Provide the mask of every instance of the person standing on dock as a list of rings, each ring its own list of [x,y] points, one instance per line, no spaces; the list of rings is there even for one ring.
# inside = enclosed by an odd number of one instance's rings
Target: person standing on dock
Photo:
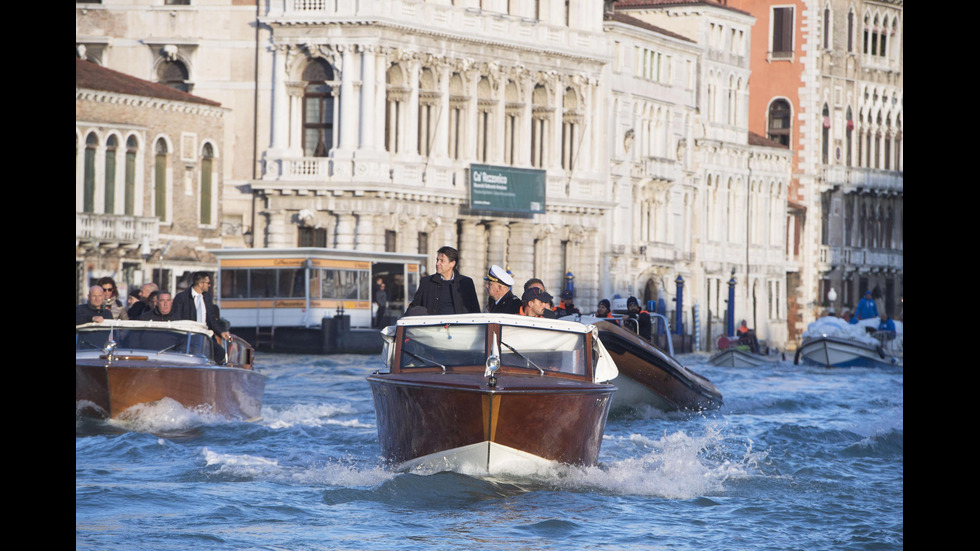
[[[454,247],[444,246],[437,251],[436,264],[436,273],[421,280],[417,291],[410,305],[425,307],[429,315],[476,313],[480,311],[479,300],[476,293],[475,286],[472,279],[459,273],[458,269],[459,253]]]

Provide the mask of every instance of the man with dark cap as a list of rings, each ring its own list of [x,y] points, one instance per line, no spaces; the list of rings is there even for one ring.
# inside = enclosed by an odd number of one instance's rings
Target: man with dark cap
[[[637,298],[631,295],[627,300],[628,317],[637,321],[638,327],[638,334],[642,339],[650,340],[652,335],[652,321],[649,312],[640,308]]]
[[[560,292],[561,301],[559,305],[555,310],[556,316],[560,318],[560,317],[568,315],[579,314],[581,313],[579,309],[574,306],[573,295],[572,290],[566,289]]]
[[[522,303],[520,299],[513,295],[511,289],[514,284],[514,278],[498,265],[492,265],[484,278],[490,299],[486,308],[486,312],[491,313],[499,313],[516,314],[520,313]]]
[[[520,310],[521,315],[533,317],[545,317],[544,314],[553,299],[551,295],[537,287],[532,287],[523,293],[522,300],[523,303]]]
[[[601,299],[598,303],[595,316],[601,318],[612,318],[611,307],[611,302],[607,299]]]

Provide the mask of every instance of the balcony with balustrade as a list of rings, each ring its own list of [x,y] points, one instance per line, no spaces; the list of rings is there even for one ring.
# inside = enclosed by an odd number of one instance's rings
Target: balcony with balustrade
[[[152,244],[156,243],[159,238],[159,220],[155,217],[144,217],[128,215],[76,212],[76,246],[84,249],[105,251],[118,250],[128,251],[138,249],[145,240]]]

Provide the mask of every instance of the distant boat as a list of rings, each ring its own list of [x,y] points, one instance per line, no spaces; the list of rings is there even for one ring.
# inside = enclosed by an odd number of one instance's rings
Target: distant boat
[[[614,318],[601,318],[584,316],[567,316],[561,319],[579,319],[581,323],[594,324],[598,331],[599,338],[614,360],[620,375],[612,381],[619,389],[614,398],[613,409],[646,405],[665,411],[718,409],[723,403],[722,394],[710,380],[684,366],[672,356],[662,351],[635,333],[619,325]]]
[[[89,323],[76,326],[76,411],[85,417],[116,418],[130,407],[170,398],[188,409],[205,408],[210,413],[236,419],[257,420],[260,415],[266,380],[266,376],[253,370],[253,351],[247,342],[234,336],[226,342],[224,351],[215,349],[211,331],[205,325],[191,321],[155,322],[151,321],[108,320],[100,323]]]
[[[872,335],[882,335],[876,329],[879,322],[878,318],[863,320],[855,324],[849,324],[842,319],[830,316],[820,318],[809,325],[795,356],[794,363],[798,365],[801,361],[806,365],[825,367],[892,367],[900,364],[899,358],[890,352],[895,343],[884,341]]]
[[[383,331],[386,343],[383,355],[388,371],[375,373],[367,378],[372,390],[382,456],[398,470],[421,468],[493,474],[559,463],[595,466],[615,386],[607,382],[616,377],[617,369],[591,326],[572,322],[503,314],[459,315],[405,317]]]
[[[717,341],[718,351],[709,358],[708,363],[715,366],[722,367],[750,368],[774,365],[782,359],[780,355],[762,354],[752,351],[750,347],[740,343],[739,339],[722,336]]]

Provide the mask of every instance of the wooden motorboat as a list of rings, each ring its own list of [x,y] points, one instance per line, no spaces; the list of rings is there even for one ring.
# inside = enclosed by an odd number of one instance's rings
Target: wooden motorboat
[[[632,331],[621,326],[612,318],[598,318],[591,316],[577,316],[582,323],[595,324],[599,338],[616,363],[620,375],[612,381],[618,388],[612,408],[634,408],[644,404],[665,411],[718,409],[723,403],[722,394],[711,381],[679,363],[676,359],[657,348]]]
[[[253,369],[253,349],[247,342],[234,336],[221,347],[215,344],[211,331],[201,324],[191,321],[154,322],[147,321],[110,320],[76,326],[76,411],[83,416],[103,418],[117,418],[130,407],[170,398],[185,407],[236,419],[254,420],[259,418],[267,378]]]
[[[709,358],[708,363],[715,366],[725,367],[749,368],[775,365],[782,359],[781,355],[764,354],[753,351],[751,346],[744,344],[738,339],[721,336],[716,341],[718,351]]]
[[[794,358],[794,364],[802,364],[821,367],[891,367],[899,364],[898,358],[886,352],[881,340],[875,338],[878,318],[863,320],[855,324],[850,324],[843,320],[832,316],[826,316],[812,322],[802,336],[802,340]]]
[[[383,354],[388,370],[369,376],[376,413],[381,455],[399,471],[417,468],[481,473],[520,472],[540,466],[561,463],[590,466],[596,463],[615,386],[606,382],[616,377],[616,367],[597,338],[594,326],[571,322],[502,314],[459,315],[406,317],[382,332],[386,342]]]

